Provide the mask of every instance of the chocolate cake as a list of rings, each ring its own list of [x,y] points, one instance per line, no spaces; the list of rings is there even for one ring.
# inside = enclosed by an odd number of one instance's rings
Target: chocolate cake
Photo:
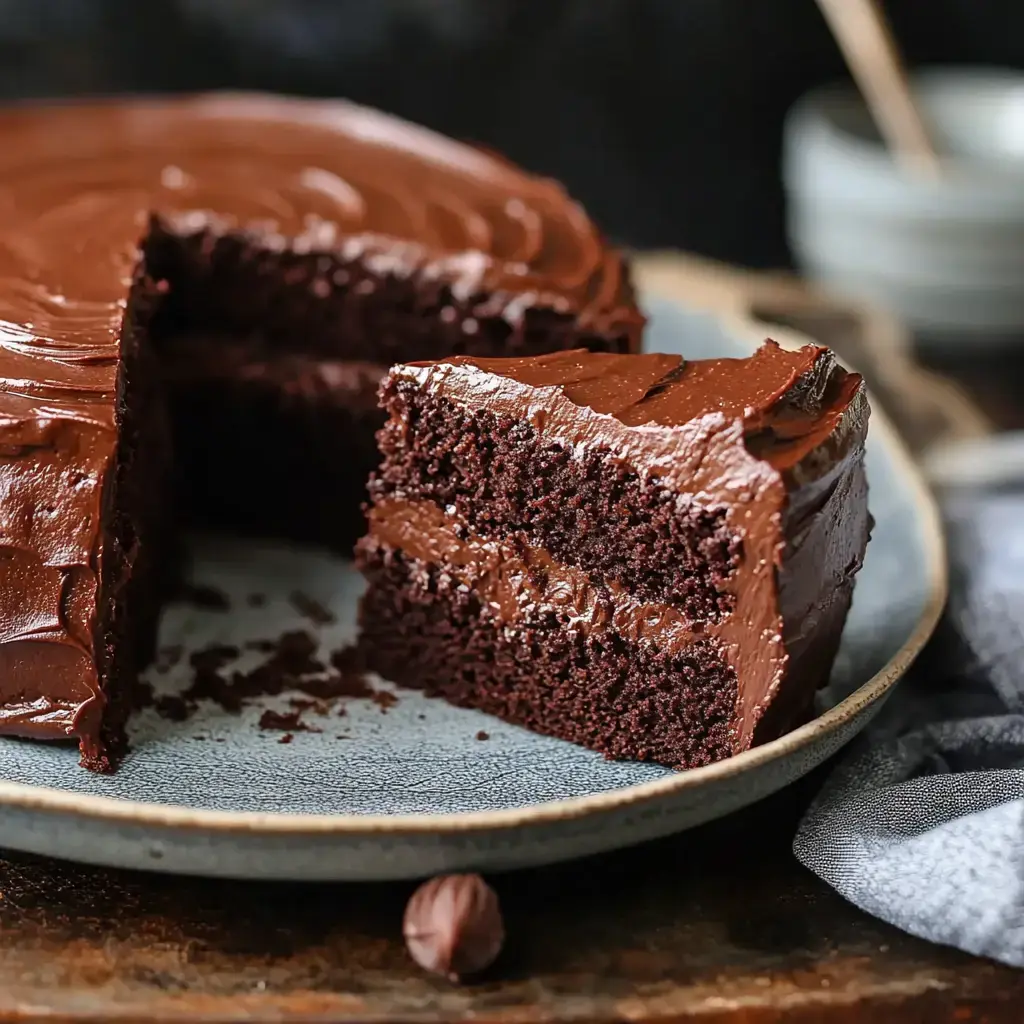
[[[569,352],[510,360],[465,356],[393,367],[380,392],[390,418],[379,436],[384,461],[372,480],[369,534],[357,545],[357,560],[369,583],[360,612],[368,664],[389,679],[618,758],[649,760],[680,769],[706,765],[778,734],[809,714],[815,690],[828,679],[870,530],[863,458],[868,410],[861,378],[838,367],[829,351],[812,346],[789,352],[768,341],[752,358],[685,362],[675,355]]]
[[[0,732],[47,739],[79,738],[85,763],[100,770],[112,765],[134,678],[149,657],[179,518],[348,546],[359,530],[363,482],[376,457],[371,435],[383,420],[371,399],[386,365],[449,355],[525,355],[577,347],[614,352],[635,350],[642,325],[623,262],[559,185],[527,174],[500,159],[358,106],[267,97],[211,96],[190,99],[18,107],[0,116]]]

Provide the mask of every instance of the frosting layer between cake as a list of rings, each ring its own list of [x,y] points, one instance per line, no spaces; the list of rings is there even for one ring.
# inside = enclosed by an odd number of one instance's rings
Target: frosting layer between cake
[[[576,629],[588,632],[612,628],[631,641],[650,641],[671,652],[681,651],[701,636],[717,637],[718,629],[693,623],[670,604],[641,601],[615,583],[597,585],[586,572],[558,562],[545,549],[516,541],[489,540],[475,534],[458,516],[443,511],[431,502],[395,499],[379,502],[369,512],[369,532],[373,539],[424,564],[440,565],[471,587],[496,618],[511,625],[526,612],[555,611]]]

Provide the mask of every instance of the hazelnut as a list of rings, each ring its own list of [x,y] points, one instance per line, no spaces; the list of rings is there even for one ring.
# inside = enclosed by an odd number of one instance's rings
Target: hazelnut
[[[437,876],[421,885],[410,898],[404,916],[403,931],[407,947],[414,960],[426,970],[446,976],[454,981],[483,970],[495,960],[504,942],[504,928],[497,895],[478,874]]]

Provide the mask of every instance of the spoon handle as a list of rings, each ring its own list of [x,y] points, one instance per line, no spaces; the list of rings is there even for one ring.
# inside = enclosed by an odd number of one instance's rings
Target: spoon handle
[[[941,163],[910,86],[899,50],[885,15],[876,0],[818,0],[819,6],[867,103],[885,141],[899,162],[910,172],[932,178],[940,177]]]

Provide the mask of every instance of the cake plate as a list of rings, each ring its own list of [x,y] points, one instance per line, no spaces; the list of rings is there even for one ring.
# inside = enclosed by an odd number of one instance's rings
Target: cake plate
[[[80,770],[72,748],[0,740],[0,846],[103,865],[250,879],[363,880],[408,878],[461,869],[496,871],[571,859],[681,831],[755,802],[809,772],[864,728],[917,655],[938,621],[946,591],[944,548],[937,511],[907,453],[883,414],[874,408],[866,450],[871,506],[876,522],[830,686],[822,693],[819,717],[779,739],[709,767],[679,773],[651,765],[607,762],[595,753],[374,681],[374,698],[352,697],[322,716],[306,713],[302,720],[320,731],[284,732],[259,728],[264,710],[289,711],[286,694],[231,714],[211,703],[183,722],[145,710],[132,722],[133,750],[119,771],[108,778]],[[177,604],[166,611],[160,644],[185,656],[149,676],[155,687],[172,693],[191,681],[187,653],[217,644],[241,647],[299,628],[316,634],[325,655],[352,640],[360,580],[345,562],[317,551],[223,538],[196,538],[192,546],[193,580],[227,594],[228,610]],[[769,331],[745,319],[723,320],[653,295],[644,303],[651,319],[646,347],[696,358],[749,355]],[[331,611],[334,621],[313,626],[298,593]],[[805,340],[771,329],[783,345]]]

